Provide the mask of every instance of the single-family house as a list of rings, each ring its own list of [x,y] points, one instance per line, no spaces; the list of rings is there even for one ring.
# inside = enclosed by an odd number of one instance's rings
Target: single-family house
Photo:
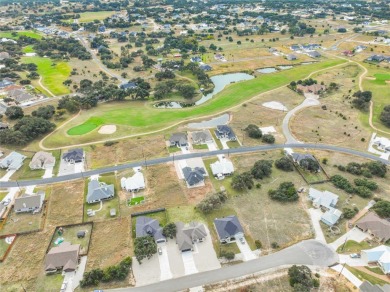
[[[235,215],[231,215],[226,217],[221,218],[217,218],[214,220],[214,224],[218,235],[219,241],[222,243],[229,243],[234,242],[238,239],[242,237],[244,237],[244,232],[242,227],[238,219]]]
[[[0,89],[7,87],[14,84],[15,83],[11,81],[6,79],[2,79],[4,80],[0,81]]]
[[[386,152],[390,152],[390,139],[389,139],[385,137],[380,137],[376,136],[374,139],[373,145],[377,146],[378,149],[383,151]]]
[[[205,178],[206,172],[203,167],[198,167],[192,168],[187,166],[182,169],[183,175],[186,182],[188,186],[192,187],[202,183],[203,182]]]
[[[22,213],[31,212],[36,213],[40,212],[40,211],[42,207],[45,195],[43,191],[34,195],[26,195],[15,199],[14,208],[15,212],[18,213]]]
[[[287,60],[292,61],[297,60],[298,59],[296,55],[292,54],[287,54],[286,57]]]
[[[191,57],[190,61],[192,62],[199,63],[202,61],[201,57],[197,56],[193,56],[195,57]]]
[[[307,55],[313,58],[317,58],[321,57],[321,54],[317,51],[310,51],[312,52],[308,52]]]
[[[184,147],[188,146],[188,141],[187,134],[185,133],[176,133],[172,134],[169,140],[170,146],[171,147]]]
[[[294,162],[300,164],[301,161],[303,160],[310,159],[316,161],[315,157],[313,155],[309,154],[296,153],[292,153],[291,156]]]
[[[14,100],[18,103],[22,103],[33,99],[35,97],[30,94],[24,91],[25,90],[18,89],[8,90],[8,97],[13,99]]]
[[[294,44],[295,45],[291,45],[290,48],[292,51],[299,51],[301,49],[300,45]]]
[[[71,243],[67,242],[62,242],[59,246],[51,248],[46,256],[45,261],[45,271],[47,274],[56,272],[61,269],[65,272],[70,272],[75,271],[78,265],[79,261],[80,245],[76,244],[72,245]]]
[[[385,57],[381,55],[373,55],[369,57],[368,56],[367,60],[372,62],[376,62],[379,63],[385,60]]]
[[[362,250],[361,253],[361,259],[370,264],[371,263],[377,263],[379,267],[380,267],[384,274],[390,274],[390,247],[383,245],[381,245],[368,250]]]
[[[192,222],[187,225],[181,222],[175,223],[177,232],[176,235],[176,242],[180,251],[184,252],[193,250],[194,243],[198,242],[202,242],[207,235],[205,227],[202,223]]]
[[[27,157],[23,155],[14,151],[12,152],[0,161],[0,168],[7,169],[8,171],[11,170],[17,170],[23,165],[23,161]]]
[[[157,244],[158,243],[166,242],[166,240],[165,236],[163,236],[162,232],[163,228],[160,225],[158,220],[157,219],[153,219],[149,217],[143,216],[138,216],[140,217],[136,217],[136,237],[152,236],[155,240]]]
[[[83,149],[79,148],[75,149],[70,150],[64,154],[63,153],[62,159],[67,162],[72,164],[79,163],[84,161],[84,154]]]
[[[192,140],[193,144],[199,145],[200,144],[206,144],[214,142],[211,134],[209,130],[203,130],[201,131],[192,132],[191,135]]]
[[[329,226],[332,226],[336,224],[340,218],[342,214],[343,213],[339,210],[331,207],[321,216],[321,221],[324,223]]]
[[[222,179],[226,176],[229,176],[233,174],[234,170],[234,168],[233,163],[229,160],[225,158],[222,159],[217,161],[211,164],[210,165],[213,176],[217,178],[218,179]]]
[[[237,138],[232,128],[226,125],[218,125],[216,130],[215,131],[216,137],[219,139],[223,139],[223,138],[227,139],[231,141],[236,141],[237,139]]]
[[[137,84],[134,82],[129,82],[125,83],[121,85],[120,84],[120,88],[126,90],[135,89],[137,88]]]
[[[389,240],[390,238],[390,222],[386,220],[381,218],[373,212],[369,212],[369,213],[358,221],[356,223],[356,227],[369,234],[381,242],[385,242]]]
[[[198,66],[200,67],[199,68],[204,71],[211,71],[212,69],[213,68],[209,65],[207,64],[202,64]]]
[[[132,177],[124,178],[126,177],[121,178],[121,187],[127,191],[132,192],[136,192],[145,189],[145,182],[143,173],[141,171],[137,171]]]
[[[42,151],[38,151],[33,157],[29,165],[30,169],[34,170],[37,169],[46,169],[54,167],[56,159],[55,158],[52,154],[47,152]]]
[[[114,185],[108,185],[102,182],[100,182],[96,179],[92,179],[88,184],[88,191],[86,201],[90,204],[100,202],[100,201],[112,199],[114,197],[115,193]]]
[[[106,31],[106,27],[103,25],[102,25],[98,27],[98,32],[102,33]]]
[[[333,208],[335,207],[338,201],[339,196],[331,192],[327,191],[320,191],[316,189],[312,188],[309,188],[309,192],[308,196],[311,201],[313,202],[313,206],[317,208],[324,208],[328,209]]]
[[[362,292],[390,292],[390,284],[386,284],[382,286],[378,284],[372,284],[368,281],[366,279],[359,287],[359,291]]]

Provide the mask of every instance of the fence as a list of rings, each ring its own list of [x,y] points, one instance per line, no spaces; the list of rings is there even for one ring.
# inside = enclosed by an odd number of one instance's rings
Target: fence
[[[16,240],[17,235],[16,234],[13,234],[9,235],[4,235],[0,236],[0,240],[4,239],[11,236],[14,236],[14,238],[12,242],[9,246],[5,253],[4,253],[0,259],[0,262],[3,262],[5,260],[9,253]]]
[[[133,213],[132,212],[131,217],[134,217],[144,215],[156,213],[164,211],[166,211],[166,208],[160,208],[152,210],[151,210],[139,212]]]

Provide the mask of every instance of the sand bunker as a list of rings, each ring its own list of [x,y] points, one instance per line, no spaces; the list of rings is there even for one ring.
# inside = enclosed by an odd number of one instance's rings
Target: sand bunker
[[[270,101],[272,102],[266,102],[262,104],[263,106],[271,109],[283,111],[287,111],[288,110],[282,103],[274,101]]]
[[[101,127],[98,132],[100,134],[112,134],[116,132],[116,125],[105,125]]]

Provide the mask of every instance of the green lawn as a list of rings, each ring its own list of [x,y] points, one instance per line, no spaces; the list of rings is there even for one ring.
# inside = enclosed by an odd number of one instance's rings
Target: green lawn
[[[2,258],[3,257],[10,246],[11,245],[5,242],[5,238],[1,238],[3,239],[0,239],[0,258]]]
[[[64,226],[62,235],[61,236],[58,232],[58,228],[56,228],[53,238],[53,239],[50,244],[51,247],[59,246],[55,244],[56,240],[61,237],[64,239],[64,242],[69,242],[72,244],[80,244],[82,254],[87,254],[88,252],[89,243],[91,236],[92,228],[92,224],[85,224],[83,225],[67,227],[65,227]],[[83,238],[78,238],[76,233],[80,231],[85,231],[86,233],[85,237]]]
[[[13,35],[13,32],[0,32],[0,38],[18,39],[21,35],[26,36],[36,39],[42,39],[42,35],[41,35],[38,33],[31,31],[18,31],[20,32],[16,32],[15,31],[16,35]]]
[[[78,126],[72,128],[66,133],[69,135],[82,135],[87,133],[104,124],[104,120],[102,118],[96,117],[92,117],[86,122]]]
[[[381,268],[379,267],[370,267],[368,266],[365,268],[379,275],[384,275],[384,274]]]
[[[27,45],[29,46],[24,47],[22,51],[25,53],[30,53],[34,52],[33,46],[31,45]]]
[[[50,90],[53,94],[57,95],[61,95],[66,94],[70,92],[69,88],[62,84],[70,76],[71,68],[67,62],[59,61],[61,62],[55,62],[48,58],[40,57],[36,56],[34,57],[22,57],[21,61],[24,63],[35,63],[38,67],[37,73],[42,77],[42,84]]]
[[[143,200],[144,202],[144,197],[142,196],[138,197],[136,197],[131,199],[130,201],[130,205],[137,205],[141,203]]]
[[[193,147],[193,149],[197,149],[200,150],[204,149],[208,149],[208,145],[206,144],[202,144],[198,145],[194,144],[192,145]]]
[[[230,108],[243,102],[259,94],[287,84],[293,80],[301,79],[307,77],[311,72],[344,63],[344,60],[328,60],[323,62],[305,66],[300,66],[284,72],[263,76],[250,80],[229,85],[212,99],[204,104],[190,108],[178,109],[158,109],[149,104],[145,106],[145,102],[120,102],[103,104],[81,115],[66,127],[63,131],[73,133],[86,133],[85,126],[92,130],[95,128],[91,126],[97,123],[112,124],[127,126],[127,130],[123,132],[121,136],[125,133],[144,133],[148,131],[158,130],[162,128],[178,122],[182,122],[189,119],[217,113]],[[52,140],[55,146],[60,146],[64,143],[62,130],[49,137],[47,147]],[[87,135],[81,139],[68,139],[65,143],[88,142],[101,138],[93,132],[89,136]],[[116,133],[117,136],[122,133]]]
[[[358,278],[363,281],[366,280],[370,282],[371,284],[376,285],[383,285],[388,284],[387,282],[383,280],[368,274],[354,268],[347,265],[344,267],[346,268],[353,274]]]
[[[342,244],[337,250],[338,253],[359,253],[361,250],[373,248],[368,243],[364,241],[359,243],[355,241],[351,240],[348,240],[345,244],[344,249]]]
[[[115,14],[115,11],[98,11],[96,12],[88,12],[80,13],[80,18],[78,19],[80,23],[85,22],[90,22],[96,20],[103,20],[108,17],[113,16],[111,15]]]

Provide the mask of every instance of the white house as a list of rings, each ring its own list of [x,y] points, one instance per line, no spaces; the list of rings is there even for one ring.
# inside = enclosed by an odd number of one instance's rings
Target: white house
[[[226,159],[221,159],[223,160],[219,160],[214,163],[210,164],[211,169],[214,176],[218,179],[222,179],[226,176],[228,176],[232,175],[234,171],[234,167],[232,162],[231,161]]]
[[[14,151],[15,152],[12,152],[7,156],[0,161],[0,168],[7,169],[8,171],[11,170],[18,170],[23,164],[23,162],[26,157],[27,156],[25,156]]]
[[[384,137],[380,137],[376,136],[374,139],[373,143],[378,149],[379,150],[386,152],[390,152],[390,139]]]
[[[333,208],[335,207],[338,201],[339,196],[331,192],[327,191],[320,191],[316,189],[310,187],[308,196],[311,201],[313,202],[313,207],[318,208],[323,207],[328,209]]]
[[[382,269],[383,273],[388,274],[390,274],[390,247],[384,245],[380,245],[380,246],[367,250],[362,250],[361,253],[361,258],[368,263],[377,263],[380,268]]]
[[[139,191],[145,189],[145,182],[143,173],[141,171],[137,171],[132,177],[126,178],[125,177],[121,178],[121,185],[122,189],[124,189],[130,192],[134,192]]]

